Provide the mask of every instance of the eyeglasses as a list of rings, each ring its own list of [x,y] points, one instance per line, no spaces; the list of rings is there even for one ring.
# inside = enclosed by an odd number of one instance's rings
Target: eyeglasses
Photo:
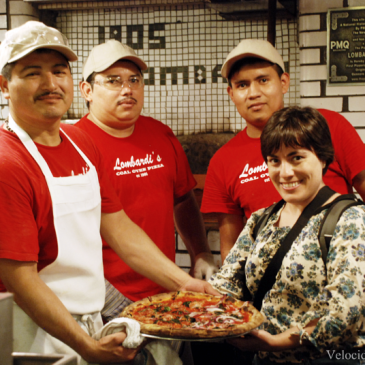
[[[135,90],[139,89],[144,85],[144,81],[142,77],[133,77],[128,80],[124,80],[124,81],[119,77],[108,77],[102,80],[96,80],[92,82],[106,88],[110,90],[118,91],[124,88],[126,83],[130,89]]]

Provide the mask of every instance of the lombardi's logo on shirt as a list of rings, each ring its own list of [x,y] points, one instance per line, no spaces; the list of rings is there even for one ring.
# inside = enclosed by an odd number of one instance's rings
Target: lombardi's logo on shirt
[[[152,155],[154,155],[153,150],[151,154],[146,154],[146,157],[140,158],[135,159],[134,155],[130,157],[130,160],[126,161],[122,161],[117,157],[116,163],[113,170],[117,170],[116,174],[117,176],[134,174],[137,178],[144,177],[148,176],[148,171],[158,169],[164,167],[164,164],[160,163],[163,159],[158,154],[156,158],[158,164],[155,164],[155,161]]]
[[[268,169],[267,165],[264,161],[263,164],[252,168],[251,169],[248,163],[247,163],[244,168],[242,172],[239,176],[239,179],[243,179],[240,181],[242,185],[243,184],[247,182],[258,180],[259,178],[264,179],[265,183],[266,182],[270,181],[268,172],[266,172]]]
[[[153,157],[152,159],[152,154],[146,154],[146,158],[134,159],[136,158],[132,155],[129,161],[120,161],[119,157],[118,159],[117,157],[116,163],[114,167],[114,170],[119,170],[119,171],[126,168],[130,168],[143,166],[153,164],[154,162]]]

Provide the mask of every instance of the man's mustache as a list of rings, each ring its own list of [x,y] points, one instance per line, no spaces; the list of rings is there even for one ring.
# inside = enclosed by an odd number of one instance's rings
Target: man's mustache
[[[41,94],[36,96],[34,99],[35,101],[45,96],[49,96],[56,95],[60,97],[62,99],[64,98],[64,94],[57,92],[45,92]]]
[[[137,102],[137,100],[132,97],[125,97],[118,101],[118,104],[120,104],[126,101],[131,100],[135,102],[136,104]]]

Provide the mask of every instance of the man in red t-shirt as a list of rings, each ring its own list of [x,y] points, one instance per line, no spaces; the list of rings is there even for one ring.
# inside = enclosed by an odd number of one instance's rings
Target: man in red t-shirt
[[[152,118],[141,115],[144,99],[144,84],[142,71],[148,67],[131,48],[115,40],[110,40],[93,48],[83,67],[83,80],[80,84],[81,93],[87,102],[90,112],[75,125],[84,130],[91,136],[103,155],[107,172],[126,213],[132,221],[142,228],[163,252],[174,262],[175,256],[175,236],[174,223],[191,256],[192,273],[196,277],[208,279],[217,269],[207,243],[203,221],[192,190],[196,183],[191,172],[186,156],[179,142],[169,127]],[[111,284],[133,302],[149,296],[160,293],[165,289],[137,273],[119,258],[106,242],[104,242],[103,253],[105,276]],[[142,249],[136,245],[136,251]]]
[[[61,118],[70,106],[73,96],[73,83],[69,62],[78,60],[76,54],[69,48],[67,40],[60,32],[39,22],[29,22],[7,32],[0,46],[0,85],[4,98],[8,100],[10,113],[9,118],[0,129],[0,263],[1,291],[7,290],[14,294],[14,351],[21,352],[57,353],[77,355],[79,364],[94,363],[118,363],[132,360],[139,349],[128,349],[121,346],[127,335],[123,332],[107,336],[98,341],[90,337],[103,326],[100,311],[104,305],[105,289],[103,270],[101,234],[118,255],[136,270],[170,290],[186,289],[216,293],[207,282],[191,278],[164,255],[141,229],[127,217],[103,169],[101,155],[87,134],[72,126],[61,126]],[[137,243],[142,248],[138,251],[134,250]]]
[[[261,155],[260,135],[266,123],[274,112],[284,107],[283,95],[289,90],[290,76],[285,71],[283,60],[275,48],[267,41],[251,39],[242,40],[226,58],[221,71],[222,76],[228,79],[228,93],[237,110],[247,123],[247,127],[220,149],[210,161],[204,189],[201,211],[205,213],[216,212],[218,214],[222,260],[224,260],[243,228],[245,220],[256,210],[268,206],[281,199],[268,176],[267,167]],[[335,151],[335,161],[330,166],[324,178],[325,183],[334,190],[343,194],[352,192],[352,185],[364,200],[365,196],[365,147],[356,131],[345,118],[336,112],[320,109],[321,114],[326,118],[330,129]]]

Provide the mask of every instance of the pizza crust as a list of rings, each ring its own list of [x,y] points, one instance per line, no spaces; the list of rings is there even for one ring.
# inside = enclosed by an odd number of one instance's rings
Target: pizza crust
[[[250,321],[242,324],[238,324],[228,329],[201,329],[188,327],[182,328],[171,328],[154,324],[146,324],[139,321],[142,333],[163,337],[176,338],[208,338],[225,337],[235,335],[244,334],[257,327],[264,321],[264,316],[249,302],[243,302],[230,298],[230,300],[235,302],[241,306],[245,305],[245,310],[251,312],[252,314]],[[179,299],[186,297],[190,298],[192,297],[198,300],[204,300],[214,298],[214,296],[206,294],[191,292],[173,292],[169,293],[163,293],[145,298],[126,307],[120,316],[123,317],[133,318],[133,314],[134,310],[156,302],[172,300],[178,296]]]

